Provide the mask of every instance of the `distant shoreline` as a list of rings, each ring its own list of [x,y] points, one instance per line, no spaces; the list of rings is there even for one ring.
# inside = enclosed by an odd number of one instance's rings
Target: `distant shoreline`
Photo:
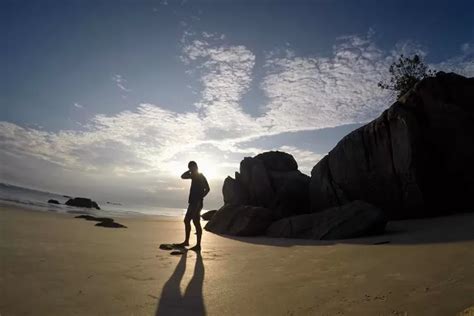
[[[83,214],[87,214],[87,208],[82,213],[80,210],[76,212],[58,212],[43,210],[25,205],[19,205],[12,203],[7,203],[4,201],[0,200],[0,211],[4,210],[37,213],[43,213],[52,215],[56,215],[62,217],[70,217],[74,218],[75,216]],[[122,216],[111,216],[123,219],[131,219],[154,220],[177,221],[181,221],[184,216],[164,215],[137,213],[135,214],[126,214]]]
[[[164,207],[152,205],[129,205],[123,202],[119,203],[97,199],[92,198],[92,200],[97,202],[100,206],[100,210],[70,206],[64,204],[70,199],[78,196],[65,195],[61,193],[55,193],[38,190],[6,183],[0,183],[0,204],[4,204],[10,206],[27,208],[38,211],[65,213],[75,213],[106,217],[127,217],[157,215],[176,217],[184,216],[186,205],[184,200],[182,208]],[[59,203],[47,203],[51,200],[55,200]]]

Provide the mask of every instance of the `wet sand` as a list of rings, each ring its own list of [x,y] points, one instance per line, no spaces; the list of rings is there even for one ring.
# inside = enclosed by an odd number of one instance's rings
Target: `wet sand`
[[[96,227],[93,222],[73,218],[75,216],[24,210],[11,207],[0,207],[0,312],[2,316],[17,315],[294,315],[456,315],[474,304],[474,214],[463,214],[450,217],[396,222],[389,223],[387,235],[354,240],[323,242],[261,238],[228,238],[204,232],[201,256],[191,251],[186,256],[171,256],[168,251],[158,249],[160,243],[179,242],[183,237],[183,226],[180,218],[117,218],[128,229]]]

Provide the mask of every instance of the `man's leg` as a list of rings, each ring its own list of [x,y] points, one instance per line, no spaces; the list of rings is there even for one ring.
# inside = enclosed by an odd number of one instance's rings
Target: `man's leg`
[[[192,247],[191,250],[200,250],[201,246],[202,228],[200,222],[200,218],[198,217],[193,219],[193,223],[195,227],[197,236],[197,241],[196,246]]]
[[[185,230],[185,240],[184,242],[179,244],[174,244],[177,246],[183,247],[185,246],[189,246],[189,241],[191,229],[191,221],[193,209],[191,204],[189,204],[188,207],[184,220]]]
[[[194,215],[192,220],[196,230],[197,237],[197,241],[196,246],[195,246],[189,249],[199,251],[201,250],[201,246],[202,228],[200,222],[200,212],[202,208],[202,202],[200,202],[196,207],[195,212],[193,212]]]
[[[189,245],[189,241],[191,229],[191,222],[189,218],[185,218],[184,222],[185,226],[185,238],[184,245],[187,246]]]

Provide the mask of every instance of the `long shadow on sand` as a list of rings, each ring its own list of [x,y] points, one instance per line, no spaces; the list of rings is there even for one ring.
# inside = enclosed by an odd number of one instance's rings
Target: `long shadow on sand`
[[[404,245],[425,244],[470,241],[474,240],[474,213],[462,213],[456,215],[440,217],[396,221],[392,221],[387,224],[386,232],[384,234],[351,239],[337,240],[314,240],[260,237],[241,237],[221,235],[223,237],[243,242],[250,243],[281,247],[302,246],[345,244],[376,245],[382,244],[393,245]]]
[[[160,299],[158,303],[155,315],[205,315],[206,313],[203,298],[203,284],[205,271],[201,254],[197,252],[193,275],[183,295],[181,294],[180,287],[181,282],[186,269],[187,253],[184,253],[181,257],[173,273],[163,287]]]

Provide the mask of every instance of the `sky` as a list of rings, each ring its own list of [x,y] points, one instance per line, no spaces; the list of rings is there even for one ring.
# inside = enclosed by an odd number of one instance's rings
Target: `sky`
[[[4,45],[0,53],[0,162],[0,181],[65,194],[144,205],[185,208],[190,183],[179,178],[190,160],[195,160],[210,182],[211,191],[204,208],[216,208],[222,204],[221,186],[224,178],[238,170],[240,160],[267,150],[281,150],[294,155],[301,171],[309,175],[313,166],[348,133],[378,116],[395,101],[395,94],[377,87],[377,82],[388,79],[388,67],[400,54],[411,55],[418,53],[434,70],[453,71],[466,76],[474,77],[474,1],[353,1],[331,0],[299,1],[193,1],[189,0],[133,1],[4,1],[0,5],[0,25]]]

